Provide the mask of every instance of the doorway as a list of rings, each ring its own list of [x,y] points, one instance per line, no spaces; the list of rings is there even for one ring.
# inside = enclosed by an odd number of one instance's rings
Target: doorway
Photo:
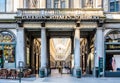
[[[25,61],[26,65],[26,68],[31,70],[32,71],[31,74],[36,76],[37,75],[38,77],[40,65],[40,56],[41,52],[40,51],[41,43],[40,32],[40,28],[39,30],[33,29],[25,29],[25,53],[26,63]]]
[[[85,77],[89,77],[93,76],[94,68],[94,54],[95,46],[94,48],[95,40],[95,34],[94,30],[92,31],[81,31],[81,35],[80,44],[81,50],[80,48],[81,52],[81,62],[82,76]],[[87,35],[84,34],[85,32],[86,34]]]

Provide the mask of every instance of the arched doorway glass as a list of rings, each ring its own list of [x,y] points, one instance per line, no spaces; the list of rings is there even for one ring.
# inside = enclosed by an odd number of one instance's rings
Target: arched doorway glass
[[[16,45],[15,37],[11,32],[7,31],[3,31],[1,32],[0,33],[0,68],[15,68],[15,43]]]
[[[108,77],[113,76],[120,76],[120,72],[119,74],[120,70],[120,31],[116,30],[115,30],[113,31],[112,31],[108,34],[106,35],[105,42],[105,76],[110,76]]]

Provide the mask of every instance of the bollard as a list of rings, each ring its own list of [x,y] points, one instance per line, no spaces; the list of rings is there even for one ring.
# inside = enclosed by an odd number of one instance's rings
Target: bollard
[[[41,68],[40,71],[40,78],[43,78],[45,76],[45,72],[43,68]]]
[[[77,78],[81,78],[81,70],[80,69],[76,69],[76,76]]]
[[[99,75],[99,71],[97,66],[96,68],[95,72],[96,70],[95,74],[98,79]]]

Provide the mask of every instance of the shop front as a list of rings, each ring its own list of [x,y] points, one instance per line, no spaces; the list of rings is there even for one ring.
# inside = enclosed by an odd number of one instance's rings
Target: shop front
[[[9,31],[1,31],[0,34],[0,68],[15,68],[15,49],[16,43],[15,36],[13,35],[14,34]]]
[[[108,77],[120,77],[120,31],[118,30],[113,30],[111,31],[106,35],[105,40],[105,76]]]

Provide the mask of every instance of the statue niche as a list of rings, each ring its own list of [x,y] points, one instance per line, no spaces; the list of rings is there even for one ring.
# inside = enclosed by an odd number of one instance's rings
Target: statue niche
[[[30,8],[37,8],[38,2],[38,0],[28,0],[29,5],[28,3],[29,7]]]

